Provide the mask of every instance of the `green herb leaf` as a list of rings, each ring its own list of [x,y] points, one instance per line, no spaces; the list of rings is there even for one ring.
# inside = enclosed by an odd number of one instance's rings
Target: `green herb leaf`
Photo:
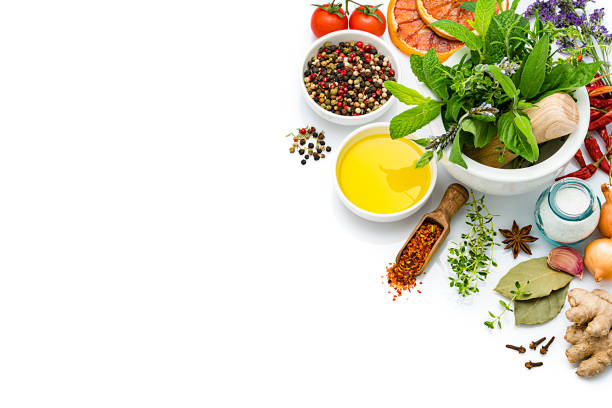
[[[441,112],[441,107],[442,103],[438,101],[430,100],[422,104],[401,113],[392,118],[390,124],[390,130],[391,138],[394,139],[400,138],[408,135],[421,128],[438,116]]]
[[[516,14],[512,11],[508,10],[494,16],[493,17],[486,36],[485,62],[489,64],[498,63],[505,57],[512,59],[517,55],[523,52],[527,38],[527,32],[529,29],[529,21],[520,15]]]
[[[417,169],[425,166],[432,160],[434,153],[432,150],[428,150],[418,159],[415,166]]]
[[[597,72],[602,64],[602,62],[594,62],[592,63],[581,63],[575,66],[570,63],[562,63],[555,65],[545,79],[541,89],[542,94],[538,96],[539,100],[553,93],[572,91],[589,83]]]
[[[508,150],[530,161],[532,160],[533,154],[531,146],[528,140],[516,126],[514,122],[514,116],[513,112],[507,112],[502,114],[498,120],[497,127],[497,133],[500,140]]]
[[[511,292],[515,287],[515,282],[517,281],[531,294],[522,296],[519,300],[529,300],[548,296],[553,290],[557,290],[567,285],[572,280],[573,276],[567,273],[555,271],[548,267],[546,257],[527,260],[521,263],[512,268],[507,274],[502,277],[495,289],[495,291],[508,298],[513,298]],[[528,280],[530,282],[525,284]]]
[[[548,60],[550,49],[550,39],[547,33],[541,37],[534,47],[526,61],[522,73],[519,88],[523,97],[528,100],[536,96],[540,90],[545,79],[546,67],[546,61]]]
[[[463,141],[462,140],[462,133],[460,130],[454,138],[449,158],[451,162],[456,164],[467,169],[467,165],[464,160],[462,156]]]
[[[466,46],[472,50],[480,50],[482,47],[482,40],[477,36],[470,30],[463,25],[458,23],[454,21],[446,20],[438,20],[429,25],[443,30],[444,31],[458,39],[459,41],[464,42]]]
[[[461,128],[465,131],[471,133],[474,137],[474,146],[477,148],[481,148],[485,146],[489,143],[496,132],[496,129],[487,122],[482,121],[471,118],[465,118],[461,123]]]
[[[480,35],[484,37],[487,32],[492,18],[495,13],[496,6],[497,4],[496,0],[478,0],[474,12],[474,20],[473,27]]]
[[[539,154],[539,150],[538,146],[537,141],[533,133],[531,123],[529,117],[525,114],[521,112],[514,111],[514,124],[527,140],[530,146],[531,150],[531,154],[529,158],[525,158],[531,162],[535,162],[538,158]]]
[[[515,86],[510,77],[507,76],[502,73],[499,67],[491,65],[485,67],[485,71],[490,72],[493,76],[500,84],[502,88],[508,97],[513,100],[516,100],[518,96],[518,92]]]
[[[448,122],[457,122],[459,117],[460,112],[462,108],[461,96],[455,93],[451,97],[447,102],[446,106],[445,117]]]
[[[419,81],[424,83],[426,82],[425,77],[423,66],[423,57],[420,55],[416,54],[412,54],[410,57],[410,62],[411,68],[413,73]]]
[[[426,98],[416,91],[412,89],[406,87],[393,81],[386,80],[384,83],[385,88],[389,91],[402,102],[408,105],[419,105],[425,102],[431,98]]]
[[[422,138],[420,139],[412,139],[412,141],[419,145],[423,147],[425,147],[429,144],[431,140],[428,138]]]
[[[423,71],[425,82],[429,89],[433,91],[440,98],[445,101],[449,99],[447,80],[444,75],[444,69],[434,49],[432,47],[425,55],[423,58]]]
[[[476,5],[477,1],[466,1],[460,5],[460,7],[473,13],[474,11],[475,13]]]
[[[517,105],[517,108],[521,110],[529,109],[538,107],[535,104],[527,102],[524,100],[520,100]]]
[[[557,316],[564,306],[569,288],[569,283],[566,286],[560,289],[552,291],[550,295],[530,300],[526,300],[516,301],[514,305],[515,324],[540,324],[548,321]]]

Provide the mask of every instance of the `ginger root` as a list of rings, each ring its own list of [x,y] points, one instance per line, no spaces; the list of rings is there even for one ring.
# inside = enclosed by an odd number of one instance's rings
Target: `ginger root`
[[[568,297],[571,309],[566,312],[568,319],[576,323],[567,328],[565,339],[573,345],[565,351],[569,362],[574,363],[582,360],[576,372],[579,376],[589,377],[602,373],[612,362],[612,305],[612,294],[599,289],[589,292],[583,289],[576,288],[569,292]]]
[[[592,293],[580,288],[576,288],[569,291],[568,298],[571,307],[566,313],[567,318],[573,322],[581,324],[589,324],[586,328],[587,334],[596,337],[602,337],[606,336],[612,327],[612,303],[609,301],[612,296],[606,292],[601,290],[596,290]]]

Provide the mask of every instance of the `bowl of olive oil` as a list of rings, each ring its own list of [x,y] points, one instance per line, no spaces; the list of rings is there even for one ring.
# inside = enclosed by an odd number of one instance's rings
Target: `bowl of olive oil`
[[[420,209],[430,196],[436,183],[437,167],[433,161],[421,168],[416,169],[416,162],[424,152],[423,148],[408,138],[391,139],[388,123],[373,123],[361,127],[350,133],[341,144],[335,168],[336,190],[341,201],[355,214],[369,220],[379,222],[391,222],[406,218]]]

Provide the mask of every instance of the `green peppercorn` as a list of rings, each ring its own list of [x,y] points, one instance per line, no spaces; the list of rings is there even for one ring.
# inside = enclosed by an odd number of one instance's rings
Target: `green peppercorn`
[[[295,153],[295,148],[294,147],[290,147],[290,149],[289,150],[291,154]]]

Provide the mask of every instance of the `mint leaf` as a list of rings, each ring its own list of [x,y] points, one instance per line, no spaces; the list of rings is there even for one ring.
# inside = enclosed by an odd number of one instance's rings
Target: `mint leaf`
[[[460,5],[460,7],[473,13],[474,11],[475,13],[476,5],[477,1],[466,1]]]
[[[446,20],[438,20],[429,25],[440,29],[453,36],[466,45],[469,49],[477,51],[482,48],[482,42],[481,38],[476,36],[474,33],[464,26],[454,21]]]
[[[462,108],[461,97],[459,94],[455,93],[447,102],[446,106],[445,117],[448,122],[457,122],[458,120],[459,114]]]
[[[510,77],[507,76],[502,73],[499,67],[490,65],[485,67],[485,71],[490,72],[497,81],[499,82],[503,89],[510,99],[516,100],[518,96],[518,92],[515,86]]]
[[[441,107],[442,103],[438,101],[430,100],[422,104],[401,113],[392,118],[390,124],[390,134],[392,139],[400,138],[408,135],[421,128],[438,116],[441,112]]]
[[[495,13],[496,6],[497,4],[496,0],[478,0],[475,6],[473,27],[481,36],[485,37],[489,27],[492,18]]]
[[[425,55],[423,58],[423,75],[425,84],[440,98],[445,101],[449,99],[448,88],[448,82],[444,74],[444,69],[433,47]]]
[[[384,82],[384,87],[389,91],[402,102],[408,105],[419,105],[425,102],[431,98],[426,98],[416,91],[408,88],[404,86],[393,81],[388,80]]]
[[[412,71],[419,81],[425,83],[425,77],[423,69],[423,57],[417,54],[412,54],[410,57],[410,63]]]
[[[425,147],[430,143],[430,139],[428,138],[422,138],[420,139],[412,139],[412,141],[419,145],[423,147]]]
[[[549,56],[550,48],[550,40],[548,34],[545,34],[536,44],[530,54],[525,63],[521,76],[519,87],[522,96],[527,100],[531,99],[537,95],[541,88],[545,78],[546,68],[546,62]]]

